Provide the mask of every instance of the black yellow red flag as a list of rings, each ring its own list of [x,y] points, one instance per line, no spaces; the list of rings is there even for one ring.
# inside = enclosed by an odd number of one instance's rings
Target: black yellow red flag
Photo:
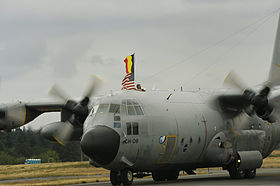
[[[130,74],[130,81],[134,81],[134,54],[131,55],[126,57],[124,61],[125,63],[126,70],[126,74]]]

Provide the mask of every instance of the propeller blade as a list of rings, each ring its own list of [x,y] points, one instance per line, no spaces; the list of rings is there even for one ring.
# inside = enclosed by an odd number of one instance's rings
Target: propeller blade
[[[58,128],[56,132],[53,136],[57,142],[64,146],[65,146],[66,143],[70,140],[72,135],[73,135],[74,130],[74,126],[68,121],[64,122],[63,126],[60,126],[62,127]]]
[[[92,79],[91,77],[89,85],[87,88],[83,96],[84,96],[85,99],[86,97],[89,98],[93,95],[100,85],[101,85],[102,81],[97,75],[92,75]]]
[[[48,93],[48,95],[52,96],[64,101],[65,102],[67,102],[69,100],[69,96],[67,96],[67,94],[60,89],[57,85],[54,84],[51,88]]]
[[[250,104],[247,98],[242,95],[237,95],[233,94],[235,95],[220,95],[210,100],[209,99],[208,106],[211,108],[220,112],[223,118],[228,119],[232,119],[234,118],[243,112],[243,109],[248,107]]]
[[[268,81],[267,83],[266,81],[266,85],[271,88],[274,86],[280,85],[280,18],[279,16],[278,22],[278,26],[277,30],[276,35],[274,46],[272,61],[271,65],[270,70]]]
[[[241,112],[244,108],[248,107],[251,103],[250,102],[245,96],[241,95],[221,95],[223,96],[219,96],[218,99],[219,104],[222,110],[231,111],[236,111]]]
[[[239,90],[242,92],[244,92],[248,86],[238,77],[234,71],[231,71],[226,77],[223,84],[225,86],[231,87]]]

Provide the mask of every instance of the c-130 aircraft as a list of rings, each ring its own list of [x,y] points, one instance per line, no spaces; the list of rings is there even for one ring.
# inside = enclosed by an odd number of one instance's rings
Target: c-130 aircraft
[[[229,74],[225,81],[229,84],[240,89],[242,93],[228,89],[190,92],[160,91],[149,91],[145,92],[133,91],[123,91],[103,97],[93,102],[89,101],[97,86],[96,81],[91,85],[81,101],[76,101],[66,98],[58,88],[54,87],[50,93],[66,101],[62,103],[20,103],[3,106],[0,110],[0,129],[5,131],[22,126],[45,112],[61,112],[61,121],[46,125],[41,130],[42,136],[52,141],[57,141],[63,145],[74,140],[80,140],[82,151],[90,158],[90,162],[93,166],[100,167],[110,170],[110,178],[112,185],[131,185],[134,177],[143,177],[152,174],[154,181],[176,180],[181,170],[193,175],[196,168],[221,167],[229,172],[230,178],[254,178],[256,174],[256,169],[261,167],[263,161],[280,143],[279,107],[280,96],[275,87],[280,84],[280,30],[279,21],[270,71],[268,81],[262,84],[262,88],[248,88],[242,85],[234,74]]]

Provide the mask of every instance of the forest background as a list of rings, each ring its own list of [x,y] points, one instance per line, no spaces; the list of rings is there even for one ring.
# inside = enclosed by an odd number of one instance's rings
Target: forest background
[[[39,131],[26,130],[25,128],[21,129],[19,128],[9,132],[0,132],[0,165],[13,164],[23,164],[25,160],[30,158],[37,159],[41,159],[41,163],[56,162],[64,162],[85,160],[87,159],[81,152],[80,145],[79,141],[75,141],[70,143],[65,146],[63,146],[55,142],[51,142],[41,137]]]

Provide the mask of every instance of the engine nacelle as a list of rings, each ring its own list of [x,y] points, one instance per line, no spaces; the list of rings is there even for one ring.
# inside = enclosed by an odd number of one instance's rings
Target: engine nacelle
[[[7,130],[16,128],[21,126],[31,121],[42,113],[36,110],[32,110],[27,107],[26,106],[26,105],[20,102],[21,103],[6,105],[1,107],[0,110],[1,114],[0,117],[0,130]]]
[[[41,136],[51,141],[56,141],[56,139],[54,137],[57,131],[60,130],[61,130],[66,127],[67,124],[64,122],[53,122],[55,123],[51,123],[41,128],[40,132]],[[83,129],[81,128],[74,128],[74,130],[73,134],[70,139],[70,141],[76,141],[80,140],[81,137],[83,133]]]
[[[1,108],[1,113],[0,128],[5,130],[12,129],[19,127],[26,123],[26,108],[24,104],[18,103],[19,104],[7,105]]]
[[[252,169],[260,168],[263,162],[263,158],[261,153],[258,151],[238,151],[237,154],[238,156],[236,162],[237,167],[239,170]]]

